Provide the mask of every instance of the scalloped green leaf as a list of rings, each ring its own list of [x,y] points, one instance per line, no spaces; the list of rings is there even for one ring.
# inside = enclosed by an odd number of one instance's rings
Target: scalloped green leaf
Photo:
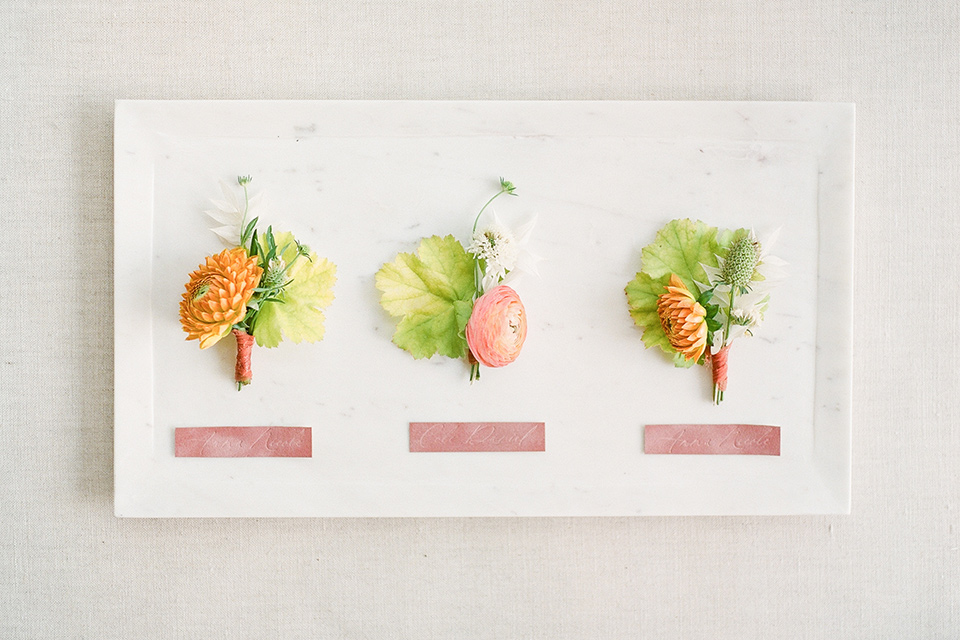
[[[381,293],[380,305],[391,315],[400,318],[392,341],[415,358],[429,358],[436,354],[454,358],[462,358],[468,353],[464,330],[470,315],[476,290],[473,259],[452,235],[444,237],[432,236],[421,241],[416,253],[401,253],[391,262],[383,265],[376,275],[376,287]]]
[[[657,346],[672,357],[676,354],[661,326],[657,310],[657,299],[664,293],[671,274],[676,274],[695,296],[699,296],[700,290],[696,283],[705,283],[709,280],[702,265],[717,267],[717,253],[725,251],[733,241],[735,232],[723,232],[718,239],[719,230],[698,220],[678,219],[669,222],[657,232],[654,242],[644,247],[641,253],[641,270],[625,288],[629,311],[636,325],[643,329],[642,339],[647,348]],[[693,365],[681,358],[684,366]]]
[[[701,293],[695,282],[707,283],[707,275],[701,265],[717,267],[717,253],[722,249],[718,239],[718,229],[698,220],[678,219],[669,222],[657,232],[654,242],[643,248],[641,255],[642,272],[649,274],[652,278],[668,280],[671,273],[680,277],[689,290],[697,296]],[[723,240],[729,244],[733,239],[724,237]]]
[[[318,257],[316,253],[310,253],[308,258],[304,256],[297,259],[287,273],[291,281],[279,296],[279,301],[262,303],[254,329],[254,336],[258,345],[265,347],[276,347],[285,339],[296,343],[321,341],[325,332],[325,316],[322,310],[331,304],[334,299],[333,287],[336,281],[336,265],[325,258]],[[292,263],[297,254],[297,245],[293,235],[287,231],[274,234],[276,246],[284,249],[280,255],[288,265]]]

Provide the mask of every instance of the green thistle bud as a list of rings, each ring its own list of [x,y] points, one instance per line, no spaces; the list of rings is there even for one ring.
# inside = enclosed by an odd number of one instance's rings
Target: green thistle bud
[[[759,261],[761,248],[759,243],[751,236],[746,236],[735,242],[729,251],[721,271],[721,281],[742,292],[748,290],[748,286],[753,277],[757,265]]]
[[[286,265],[281,258],[271,260],[261,283],[261,287],[269,289],[275,288],[279,288],[286,283],[286,276],[284,270]]]

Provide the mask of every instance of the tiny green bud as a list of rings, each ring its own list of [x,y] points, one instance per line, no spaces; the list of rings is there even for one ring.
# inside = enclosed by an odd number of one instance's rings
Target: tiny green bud
[[[211,287],[209,283],[203,283],[193,291],[192,300],[194,302],[204,297],[209,291]]]
[[[251,182],[252,180],[252,176],[247,175],[249,176],[238,176],[238,183],[242,186],[247,184]]]

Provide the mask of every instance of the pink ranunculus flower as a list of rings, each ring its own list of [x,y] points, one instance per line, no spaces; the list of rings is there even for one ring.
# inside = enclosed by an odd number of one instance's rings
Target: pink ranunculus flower
[[[495,287],[477,299],[466,327],[466,339],[471,352],[481,364],[493,368],[502,367],[516,360],[526,337],[527,327],[525,309],[517,293],[509,286],[501,285]]]

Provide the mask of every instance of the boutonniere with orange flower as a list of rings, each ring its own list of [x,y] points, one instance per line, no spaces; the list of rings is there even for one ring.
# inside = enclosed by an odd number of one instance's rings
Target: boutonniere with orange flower
[[[750,229],[722,230],[699,221],[684,219],[672,221],[659,230],[653,243],[644,248],[641,255],[642,269],[625,288],[630,314],[637,325],[643,328],[643,341],[647,348],[657,346],[673,357],[676,367],[688,367],[698,364],[711,366],[714,386],[713,398],[716,405],[722,401],[727,387],[727,362],[731,343],[737,338],[753,335],[762,321],[770,300],[769,294],[774,284],[781,278],[784,262],[768,253],[775,237],[760,241]]]
[[[495,213],[489,223],[481,226],[480,221],[488,206],[502,194],[516,196],[514,184],[501,178],[499,191],[484,204],[475,218],[470,243],[465,247],[453,235],[422,238],[416,253],[399,253],[392,262],[384,264],[376,275],[376,287],[381,293],[380,303],[386,312],[399,319],[392,341],[417,359],[440,355],[456,359],[464,359],[470,364],[470,381],[480,378],[480,366],[499,368],[514,362],[519,355],[527,334],[527,320],[525,308],[513,286],[523,272],[535,273],[538,257],[528,251],[526,245],[535,224],[533,220],[514,231],[504,226]]]
[[[230,333],[235,336],[237,345],[235,376],[238,390],[252,381],[251,353],[254,342],[262,347],[277,347],[285,338],[295,343],[320,341],[324,335],[324,310],[333,300],[333,287],[336,280],[336,265],[318,256],[288,232],[274,232],[271,225],[264,231],[258,231],[259,217],[251,217],[259,197],[250,197],[248,186],[253,178],[241,175],[237,181],[243,192],[243,200],[237,198],[236,188],[221,182],[224,200],[211,200],[216,208],[205,212],[223,226],[211,229],[230,247],[217,254],[209,256],[190,276],[180,304],[180,320],[188,340],[198,340],[201,349],[208,349]]]

